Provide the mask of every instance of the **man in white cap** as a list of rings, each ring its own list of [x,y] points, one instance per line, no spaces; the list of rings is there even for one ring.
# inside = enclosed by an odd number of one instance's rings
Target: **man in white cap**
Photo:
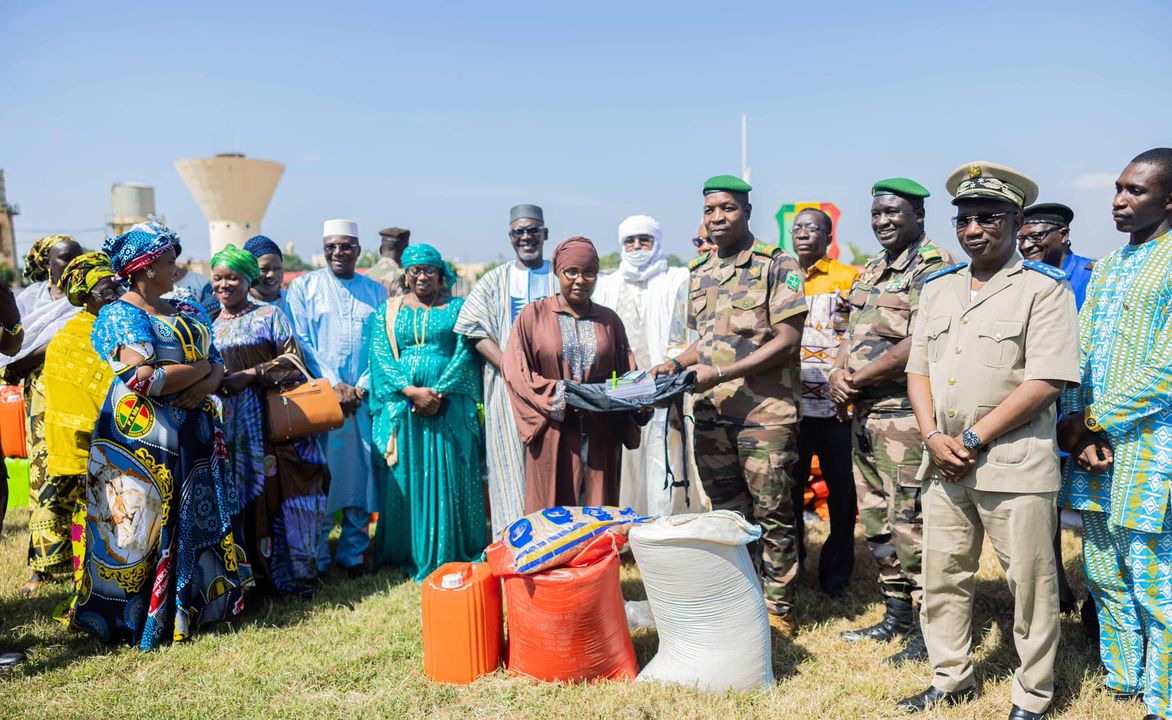
[[[361,252],[356,222],[336,218],[323,223],[323,248],[328,267],[299,276],[290,285],[287,298],[296,335],[311,372],[331,382],[346,417],[344,427],[327,434],[326,452],[332,478],[324,512],[328,515],[343,511],[342,530],[335,554],[336,562],[354,578],[365,572],[364,555],[369,543],[368,529],[371,515],[377,508],[377,496],[371,458],[372,425],[367,396],[370,383],[366,331],[375,310],[388,296],[387,290],[379,283],[356,273],[356,264]],[[328,536],[334,523],[327,516],[318,545],[318,572],[325,573],[330,563]]]
[[[635,215],[625,219],[617,229],[621,255],[620,270],[599,278],[592,300],[615,310],[622,320],[639,368],[649,369],[669,360],[688,347],[686,297],[689,274],[686,268],[669,268],[662,246],[662,235],[659,223],[648,215]],[[623,449],[619,505],[632,507],[641,514],[668,515],[687,508],[696,513],[704,508],[694,506],[697,496],[687,485],[699,486],[698,477],[692,476],[686,486],[687,470],[684,442],[677,428],[666,434],[669,409],[656,409],[651,421],[642,428],[642,441],[636,450]]]

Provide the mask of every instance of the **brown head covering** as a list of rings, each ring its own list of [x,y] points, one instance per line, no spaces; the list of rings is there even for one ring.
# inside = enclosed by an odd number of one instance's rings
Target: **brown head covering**
[[[575,266],[584,269],[599,270],[599,257],[593,243],[585,237],[577,236],[565,241],[558,246],[553,258],[553,270],[558,273],[562,268]]]

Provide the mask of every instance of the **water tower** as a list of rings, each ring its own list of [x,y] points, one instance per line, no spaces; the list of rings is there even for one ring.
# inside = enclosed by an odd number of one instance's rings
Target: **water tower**
[[[120,183],[112,186],[111,193],[111,226],[112,234],[116,236],[125,232],[132,226],[156,216],[154,188],[146,185],[135,183]]]
[[[249,159],[238,153],[223,153],[211,158],[184,159],[176,162],[176,168],[209,222],[210,253],[214,254],[229,243],[241,248],[247,239],[260,233],[261,221],[284,169],[283,164],[272,161]]]

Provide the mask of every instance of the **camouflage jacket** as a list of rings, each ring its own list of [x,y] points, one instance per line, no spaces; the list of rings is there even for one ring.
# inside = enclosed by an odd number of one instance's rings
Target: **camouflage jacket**
[[[908,246],[895,260],[889,260],[885,251],[870,259],[849,295],[850,310],[848,367],[852,373],[877,359],[911,334],[922,288],[928,275],[953,263],[951,254],[925,236]],[[880,409],[912,409],[907,397],[906,380],[903,376],[887,383],[863,388],[860,404]]]
[[[732,258],[722,259],[715,253],[708,253],[692,261],[689,291],[688,326],[699,334],[699,363],[717,366],[725,366],[744,358],[773,338],[783,321],[806,312],[802,272],[796,260],[776,246],[768,245],[754,239],[753,244]],[[797,422],[800,387],[799,365],[796,352],[792,363],[776,367],[753,376],[724,382],[695,399],[696,420],[736,426],[774,426]]]

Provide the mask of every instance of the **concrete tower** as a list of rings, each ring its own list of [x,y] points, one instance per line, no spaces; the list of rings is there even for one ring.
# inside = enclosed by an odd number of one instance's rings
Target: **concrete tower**
[[[154,187],[136,183],[120,183],[112,186],[111,193],[111,206],[112,212],[110,225],[112,234],[116,236],[125,232],[132,226],[157,216],[155,205]]]
[[[13,223],[13,217],[19,214],[19,208],[14,205],[10,205],[7,201],[3,170],[0,168],[0,264],[8,265],[16,271],[17,261]]]
[[[260,233],[261,221],[285,167],[277,162],[249,159],[238,153],[224,153],[211,158],[184,159],[176,162],[176,168],[209,222],[210,254],[214,254],[229,243],[241,247],[247,239]]]

